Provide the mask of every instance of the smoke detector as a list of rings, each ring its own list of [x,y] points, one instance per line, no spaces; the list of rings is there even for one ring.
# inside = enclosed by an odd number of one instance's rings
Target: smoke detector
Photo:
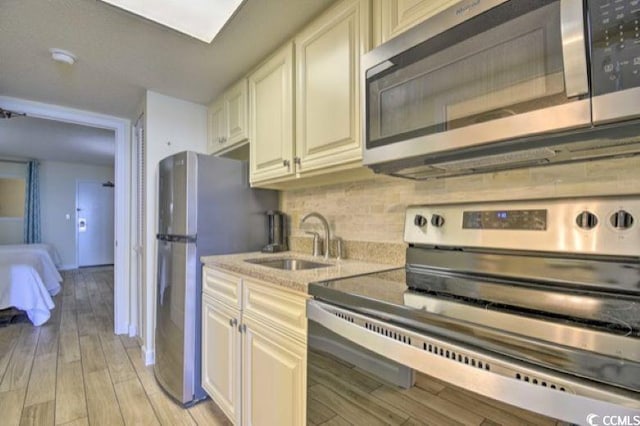
[[[68,51],[62,49],[56,48],[49,49],[53,60],[58,62],[67,64],[72,66],[76,61],[76,56],[72,53]]]

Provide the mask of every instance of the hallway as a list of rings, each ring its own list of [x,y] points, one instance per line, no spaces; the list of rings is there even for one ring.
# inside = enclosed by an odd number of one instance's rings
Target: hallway
[[[2,425],[123,425],[153,424],[172,425],[228,425],[226,418],[210,400],[186,410],[173,403],[157,385],[151,368],[144,366],[139,345],[135,339],[113,335],[113,267],[102,267],[67,271],[63,272],[63,289],[54,299],[56,306],[49,321],[41,327],[34,327],[29,321],[0,328],[0,412]]]

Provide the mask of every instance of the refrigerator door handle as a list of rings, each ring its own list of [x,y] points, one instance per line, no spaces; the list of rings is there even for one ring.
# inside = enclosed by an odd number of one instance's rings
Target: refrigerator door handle
[[[160,234],[156,235],[157,240],[162,241],[168,242],[185,243],[195,243],[197,239],[197,235],[176,235]]]

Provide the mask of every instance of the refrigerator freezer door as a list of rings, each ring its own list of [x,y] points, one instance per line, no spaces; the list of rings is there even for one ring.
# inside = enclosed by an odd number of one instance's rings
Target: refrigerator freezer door
[[[197,318],[196,301],[200,299],[197,295],[196,274],[196,251],[195,244],[163,241],[159,240],[158,245],[156,325],[156,362],[154,368],[155,376],[165,391],[182,404],[194,401],[195,383],[199,383],[196,377],[196,364],[200,355],[195,353],[196,348]]]
[[[196,234],[197,194],[197,155],[192,152],[183,152],[161,160],[159,164],[159,197],[158,204],[159,214],[158,233],[166,235],[192,235]]]

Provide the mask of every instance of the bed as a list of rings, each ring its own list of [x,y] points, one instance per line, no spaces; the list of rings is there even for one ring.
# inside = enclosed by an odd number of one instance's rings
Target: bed
[[[25,311],[34,325],[40,325],[46,322],[50,317],[50,310],[56,306],[51,297],[59,293],[61,289],[62,278],[57,269],[50,253],[53,253],[59,264],[59,258],[52,247],[42,244],[32,245],[8,245],[0,246],[0,310],[12,307]]]

